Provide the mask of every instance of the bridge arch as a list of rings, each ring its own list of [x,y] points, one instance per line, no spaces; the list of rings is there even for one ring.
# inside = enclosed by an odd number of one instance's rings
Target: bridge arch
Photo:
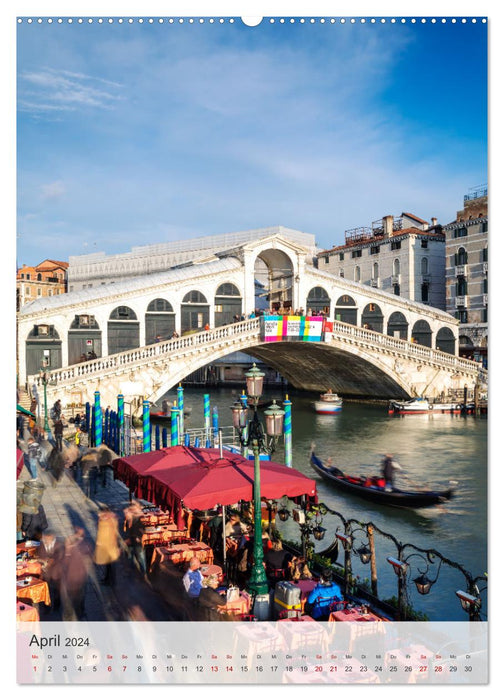
[[[214,298],[215,327],[228,324],[240,318],[242,314],[242,294],[236,285],[230,282],[224,282],[217,287]]]
[[[181,308],[181,330],[182,334],[197,330],[202,330],[210,322],[209,311],[210,308],[207,299],[203,293],[198,290],[192,290],[183,297]]]
[[[413,326],[412,331],[412,337],[413,341],[423,346],[431,348],[432,346],[432,331],[430,326],[427,321],[423,320],[417,320]]]
[[[361,318],[361,326],[382,333],[383,331],[383,322],[384,318],[383,313],[379,305],[375,303],[369,303],[364,307]]]
[[[317,315],[322,311],[328,315],[331,301],[329,294],[325,288],[320,286],[315,286],[309,290],[306,300],[306,307],[305,307],[307,315]]]
[[[114,308],[109,316],[107,327],[108,347],[108,354],[112,354],[139,347],[140,345],[140,325],[135,312],[131,307],[125,305],[121,305]]]
[[[391,314],[388,320],[387,327],[387,335],[405,340],[409,339],[408,338],[408,322],[404,314],[396,311]]]
[[[152,300],[148,305],[145,314],[145,344],[147,345],[157,341],[156,339],[164,340],[171,338],[175,329],[175,319],[176,315],[172,305],[167,299],[159,297]]]
[[[254,267],[254,277],[263,288],[255,293],[261,296],[256,302],[256,307],[261,309],[261,298],[266,298],[269,308],[276,310],[293,308],[293,297],[294,263],[289,254],[285,251],[278,248],[267,248],[260,252],[255,258]]]
[[[68,345],[68,365],[75,364],[87,360],[94,356],[98,357],[102,357],[102,333],[98,323],[94,315],[90,314],[77,314],[72,322],[68,331],[67,339]]]

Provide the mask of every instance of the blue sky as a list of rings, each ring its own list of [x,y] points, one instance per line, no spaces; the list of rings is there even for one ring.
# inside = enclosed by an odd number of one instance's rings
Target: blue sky
[[[66,261],[69,256],[100,251],[127,252],[131,246],[280,224],[313,233],[321,247],[342,243],[345,229],[367,225],[384,215],[410,211],[428,220],[435,215],[442,224],[453,220],[470,188],[487,182],[487,26],[481,23],[355,23],[263,23],[252,29],[240,21],[205,23],[97,24],[20,23],[17,38],[17,163],[18,175],[17,264],[36,264],[47,257]]]

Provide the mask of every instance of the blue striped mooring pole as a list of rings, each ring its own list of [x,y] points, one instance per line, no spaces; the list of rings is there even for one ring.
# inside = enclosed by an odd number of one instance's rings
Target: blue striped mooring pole
[[[103,419],[101,407],[100,402],[100,392],[95,390],[94,395],[94,446],[99,447],[102,443],[103,423]]]
[[[175,401],[170,410],[171,412],[171,446],[178,446],[179,442],[178,424],[178,420],[179,410]]]
[[[142,425],[143,427],[143,452],[146,453],[151,451],[151,434],[150,411],[150,403],[148,400],[144,400],[143,403]]]
[[[288,395],[286,394],[283,404],[285,412],[284,421],[284,440],[285,462],[286,466],[292,467],[292,403],[289,399]]]

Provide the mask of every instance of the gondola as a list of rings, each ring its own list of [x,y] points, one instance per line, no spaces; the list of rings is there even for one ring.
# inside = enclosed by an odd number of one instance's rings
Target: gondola
[[[406,491],[395,488],[385,490],[383,480],[377,477],[366,478],[347,475],[335,467],[326,467],[318,457],[312,452],[310,462],[314,470],[329,481],[335,486],[343,491],[348,492],[379,504],[407,508],[423,508],[444,503],[455,495],[453,486],[443,491]]]

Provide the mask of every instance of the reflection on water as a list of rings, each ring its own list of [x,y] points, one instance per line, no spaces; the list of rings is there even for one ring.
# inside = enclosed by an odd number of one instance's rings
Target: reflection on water
[[[487,418],[445,415],[389,416],[386,407],[346,402],[341,413],[333,416],[316,415],[313,408],[314,395],[293,392],[288,395],[292,401],[293,427],[293,466],[317,482],[318,499],[347,518],[355,518],[363,522],[371,521],[379,528],[394,535],[399,541],[437,550],[449,559],[460,564],[474,576],[487,572]],[[457,482],[456,497],[445,505],[417,511],[375,505],[352,495],[339,492],[315,473],[308,462],[312,442],[318,455],[323,459],[331,457],[333,464],[349,474],[377,474],[379,462],[385,452],[395,454],[404,471],[397,481],[397,485],[406,488],[446,487],[452,479]],[[436,584],[428,596],[421,597],[409,586],[413,607],[425,611],[432,620],[466,619],[454,591],[465,587],[465,578],[454,568],[443,566]],[[185,404],[192,407],[191,416],[185,421],[186,427],[203,427],[203,393],[210,393],[212,407],[218,407],[220,426],[232,425],[230,407],[240,390],[239,389],[185,389]],[[382,597],[396,595],[396,579],[386,561],[386,555],[395,555],[394,545],[378,535],[376,539],[379,583],[379,592]],[[325,549],[332,539],[331,535],[342,522],[336,517],[327,515],[322,525],[328,529],[324,542],[317,543],[317,551]],[[290,520],[281,526],[288,538],[299,539],[297,525]],[[353,557],[354,572],[363,578],[369,577],[369,572]],[[415,578],[422,563],[414,557],[411,562],[411,577]],[[276,454],[277,461],[283,461],[283,450]],[[429,578],[435,578],[436,568],[429,570]],[[278,399],[279,391],[274,389],[270,394]],[[171,392],[167,398],[174,400]]]

